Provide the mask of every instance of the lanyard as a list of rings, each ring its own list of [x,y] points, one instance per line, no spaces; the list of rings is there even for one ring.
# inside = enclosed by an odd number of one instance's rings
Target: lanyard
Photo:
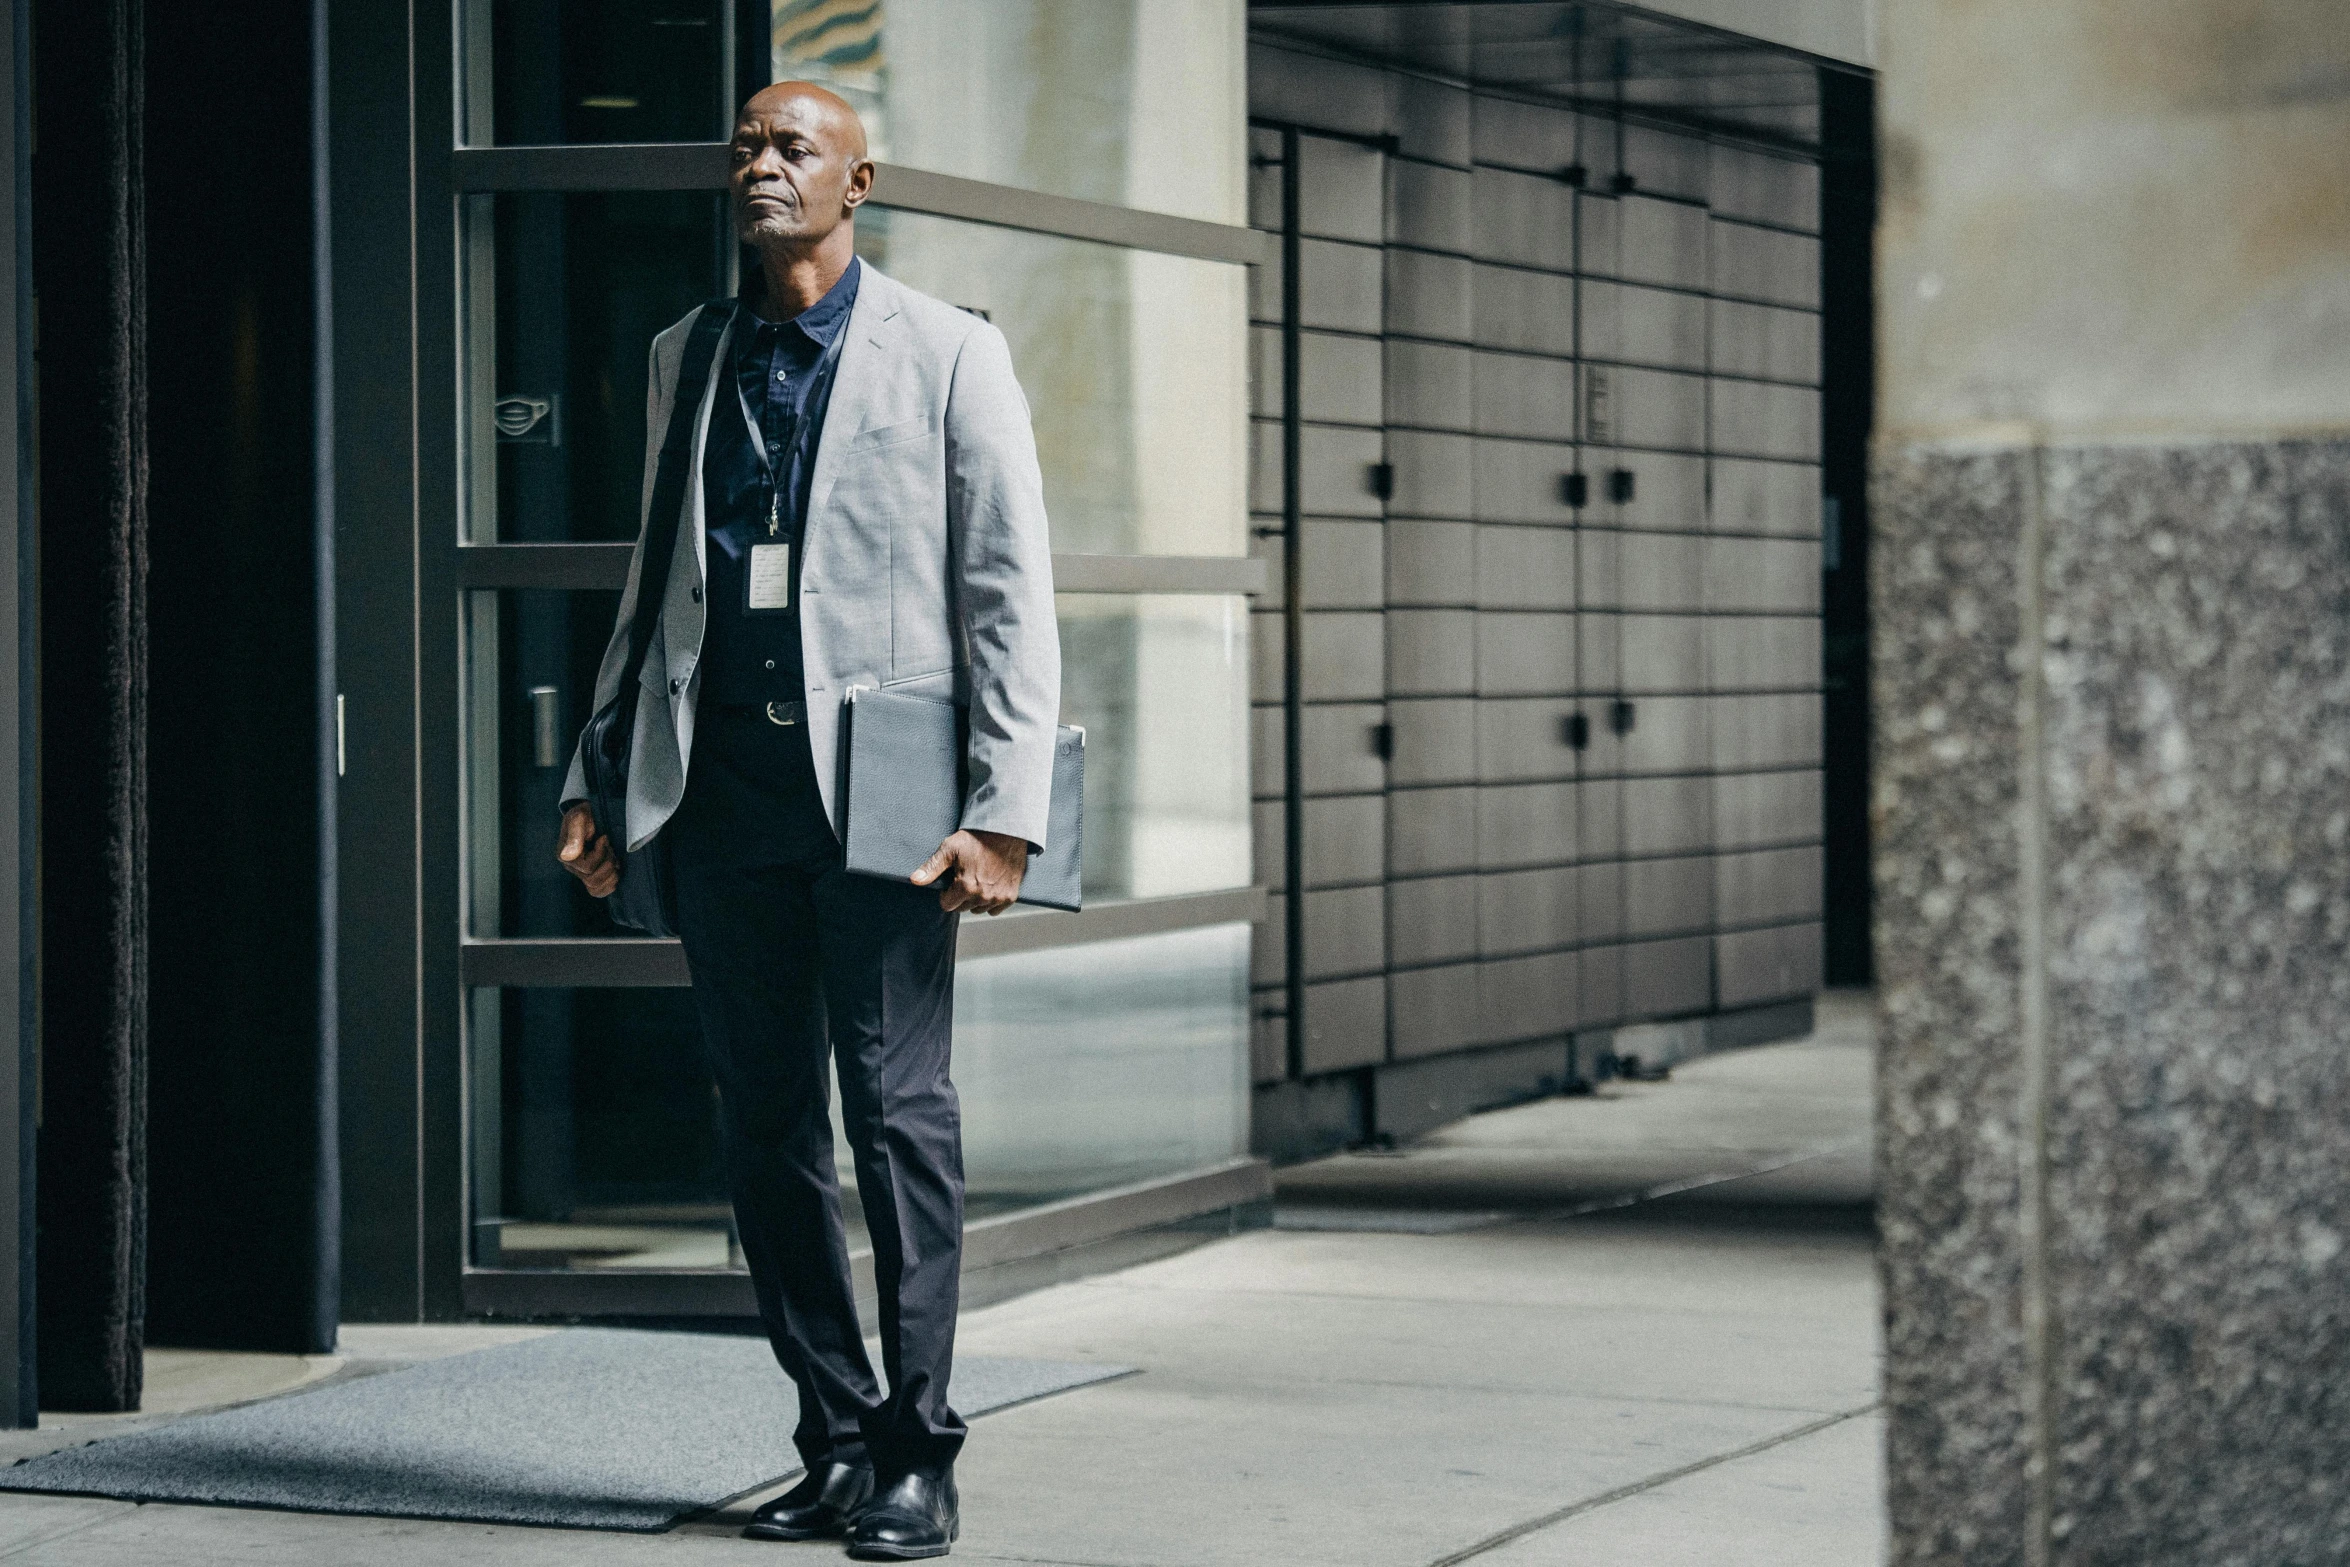
[[[780,535],[780,491],[791,470],[791,458],[801,455],[812,425],[820,425],[825,399],[821,395],[808,399],[803,413],[787,413],[790,422],[784,438],[778,445],[783,471],[777,472],[778,454],[770,454],[763,421],[755,416],[742,389],[740,370],[733,377],[739,406],[755,454],[768,483],[767,534],[771,539]],[[837,363],[849,323],[844,319],[805,374],[821,392]],[[776,353],[772,349],[760,372],[763,395],[772,400]]]

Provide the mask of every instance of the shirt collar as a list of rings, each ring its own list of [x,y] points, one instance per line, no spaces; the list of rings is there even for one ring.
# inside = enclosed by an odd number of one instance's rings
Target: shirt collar
[[[762,320],[751,306],[765,297],[764,275],[755,272],[743,288],[740,298],[755,329],[795,327],[820,348],[829,347],[846,322],[856,296],[861,272],[861,259],[853,256],[847,269],[822,298],[787,322],[775,323]]]

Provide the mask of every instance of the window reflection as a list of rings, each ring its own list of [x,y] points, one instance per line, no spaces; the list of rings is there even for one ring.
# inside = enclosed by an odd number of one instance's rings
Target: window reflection
[[[994,958],[963,964],[957,976],[955,1074],[964,1114],[967,1180],[984,1202],[999,1207],[1051,1200],[1221,1161],[1247,1152],[1246,1016],[1249,926],[1229,925]]]
[[[578,732],[590,715],[595,676],[617,613],[618,592],[538,590],[469,592],[463,604],[465,642],[466,872],[469,929],[474,936],[607,937],[628,935],[552,856],[561,792]]]
[[[735,107],[730,89],[733,7],[724,0],[493,0],[488,41],[492,70],[473,78],[469,115],[476,143],[527,144],[708,141],[724,139]]]
[[[1063,657],[1063,721],[1088,729],[1083,880],[1088,903],[1174,895],[1250,884],[1245,680],[1248,668],[1246,603],[1235,595],[1068,595],[1057,601]],[[465,595],[469,927],[476,937],[627,937],[550,855],[561,789],[578,731],[589,715],[594,678],[617,612],[618,593],[574,590],[478,590]],[[541,706],[551,709],[555,745],[541,751]]]
[[[1220,1161],[1245,1152],[1248,926],[1231,925],[964,962],[957,973],[954,1074],[963,1106],[968,1216],[974,1219]],[[571,1270],[741,1268],[720,1160],[716,1090],[705,1064],[689,991],[665,989],[475,990],[469,1015],[475,1267]],[[866,1242],[846,1140],[839,1142],[840,1174],[851,1248]]]
[[[493,349],[489,363],[473,366],[468,430],[476,453],[495,456],[493,469],[475,462],[467,531],[477,541],[631,540],[637,533],[642,499],[648,354],[652,338],[697,305],[725,291],[733,246],[721,196],[701,192],[515,193],[476,201],[472,221],[492,223],[492,289],[474,291],[469,338]]]
[[[1237,597],[1202,595],[1067,595],[1060,596],[1063,721],[1087,728],[1084,877],[1087,902],[1167,896],[1249,884],[1246,604]]]
[[[468,83],[469,141],[481,145],[723,141],[740,99],[736,28],[744,27],[751,78],[817,80],[857,106],[876,158],[965,177],[1226,223],[1243,223],[1243,6],[1232,0],[752,0],[740,8],[723,0],[488,0]],[[766,59],[757,59],[763,12]]]
[[[881,209],[868,209],[858,220],[859,254],[902,283],[987,316],[1005,335],[1032,412],[1055,550],[1078,553],[1238,555],[1245,552],[1247,379],[1243,267]]]
[[[690,992],[680,988],[475,990],[468,1021],[473,1111],[473,1259],[476,1266],[573,1269],[739,1267],[720,1158],[715,1088],[702,1056]]]
[[[876,158],[942,173],[1227,223],[1242,224],[1245,99],[1241,74],[1243,6],[1230,0],[770,0],[770,80],[816,80],[856,105]]]
[[[1246,552],[1245,268],[876,208],[859,218],[858,249],[868,262],[921,291],[985,314],[1005,334],[1031,408],[1055,550],[1078,553],[1239,555]],[[516,194],[477,199],[471,221],[490,225],[492,287],[474,289],[469,338],[493,350],[470,378],[468,537],[489,540],[623,540],[635,537],[642,496],[647,350],[654,335],[727,288],[733,249],[720,196],[695,192]]]

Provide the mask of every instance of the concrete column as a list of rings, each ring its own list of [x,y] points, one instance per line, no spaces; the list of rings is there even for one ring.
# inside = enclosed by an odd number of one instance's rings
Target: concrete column
[[[1874,538],[1878,966],[1885,1047],[1880,1108],[1895,1560],[1902,1563],[2318,1563],[2350,1549],[2350,683],[2350,38],[2337,0],[1880,0],[1882,207],[1878,274],[1882,347]]]

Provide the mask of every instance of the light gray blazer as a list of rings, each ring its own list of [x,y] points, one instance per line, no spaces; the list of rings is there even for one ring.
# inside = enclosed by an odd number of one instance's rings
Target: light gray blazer
[[[808,733],[825,806],[838,832],[842,823],[838,754],[843,696],[851,684],[958,700],[971,714],[963,825],[1045,843],[1061,678],[1049,540],[1030,415],[1001,332],[983,319],[908,288],[865,264],[840,353],[812,478],[800,581]],[[701,460],[714,407],[743,418],[722,341],[697,417],[675,556],[644,668],[632,746],[625,844],[638,849],[670,819],[683,796],[692,749],[703,630],[706,541]],[[649,515],[656,468],[693,316],[662,332],[652,344],[642,511]],[[590,711],[599,711],[618,690],[637,602],[644,544],[643,526]],[[566,805],[586,797],[584,764],[576,750],[563,792]]]

